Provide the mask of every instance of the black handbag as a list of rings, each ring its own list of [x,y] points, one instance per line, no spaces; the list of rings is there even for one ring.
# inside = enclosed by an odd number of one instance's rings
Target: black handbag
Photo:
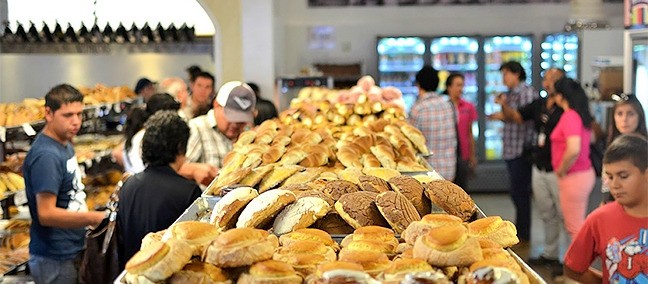
[[[596,175],[597,177],[601,177],[603,164],[604,148],[605,148],[602,142],[598,142],[590,143],[590,153],[589,157],[590,159]]]

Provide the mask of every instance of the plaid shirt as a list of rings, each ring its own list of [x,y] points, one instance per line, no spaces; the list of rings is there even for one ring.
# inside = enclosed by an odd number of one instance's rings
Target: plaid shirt
[[[518,124],[514,122],[508,122],[504,123],[502,139],[503,139],[503,149],[502,158],[505,160],[515,159],[522,155],[525,142],[530,143],[536,139],[536,133],[534,128],[533,121],[527,121],[522,124]],[[518,109],[529,104],[534,100],[539,97],[539,94],[530,86],[525,83],[521,83],[508,93],[506,99],[507,105],[513,109]]]
[[[411,109],[409,120],[411,124],[422,132],[426,139],[427,147],[434,155],[428,159],[429,164],[440,174],[447,180],[454,180],[456,171],[457,157],[457,142],[456,115],[452,103],[445,98],[440,96],[433,92],[430,92],[420,96],[414,104]]]
[[[199,116],[190,120],[189,125],[191,132],[188,142],[186,156],[189,161],[194,162],[207,163],[222,169],[222,160],[228,152],[232,151],[232,141],[221,133],[216,126],[214,111],[210,110],[206,115]]]

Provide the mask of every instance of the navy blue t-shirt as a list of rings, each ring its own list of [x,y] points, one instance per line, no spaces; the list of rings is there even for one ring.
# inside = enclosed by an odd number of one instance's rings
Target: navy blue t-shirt
[[[30,254],[48,258],[63,260],[72,259],[83,250],[84,242],[85,228],[65,229],[42,226],[39,221],[35,194],[47,192],[56,195],[56,206],[74,212],[80,212],[87,211],[85,188],[81,180],[81,173],[71,144],[64,145],[41,133],[36,138],[24,161],[23,170],[29,209],[32,220],[30,231]]]

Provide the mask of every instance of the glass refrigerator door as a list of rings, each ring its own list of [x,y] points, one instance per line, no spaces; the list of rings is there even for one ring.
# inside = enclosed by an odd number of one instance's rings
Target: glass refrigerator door
[[[541,45],[541,76],[544,76],[544,72],[548,69],[553,68],[561,68],[565,71],[567,76],[571,78],[578,78],[578,51],[579,43],[577,33],[556,33],[552,34],[546,35]],[[546,96],[546,92],[542,89],[541,94],[544,98]]]
[[[632,41],[632,59],[633,63],[632,70],[632,91],[643,105],[644,113],[648,113],[648,89],[648,72],[648,37],[643,38],[638,38]],[[646,123],[648,123],[648,117],[646,117]]]
[[[434,68],[440,71],[439,77],[440,81],[439,91],[443,91],[446,88],[444,84],[447,77],[450,73],[460,73],[464,75],[465,79],[464,93],[463,98],[477,106],[478,104],[478,95],[477,73],[478,67],[477,58],[479,50],[479,46],[478,39],[469,37],[441,37],[432,39],[430,46],[430,50],[432,58],[432,64]]]
[[[423,67],[424,63],[425,44],[423,39],[418,37],[389,37],[387,38],[380,38],[377,45],[377,50],[379,58],[378,62],[379,80],[380,87],[384,87],[391,86],[396,87],[402,91],[406,106],[406,111],[409,112],[409,108],[412,106],[418,95],[418,90],[414,83],[415,79],[415,74]]]
[[[499,70],[502,63],[509,61],[518,61],[526,71],[527,77],[526,83],[531,84],[532,72],[532,36],[495,36],[486,38],[484,42],[485,70],[485,91],[484,114],[488,115],[501,110],[499,105],[495,104],[495,97],[500,93],[507,92],[508,88],[503,83],[501,74]],[[503,123],[498,121],[486,121],[484,130],[485,156],[486,160],[498,160],[502,158],[502,152],[503,148],[502,137]]]

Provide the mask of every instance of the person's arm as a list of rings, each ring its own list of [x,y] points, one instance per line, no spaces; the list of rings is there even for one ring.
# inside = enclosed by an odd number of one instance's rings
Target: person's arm
[[[556,171],[557,177],[562,177],[566,175],[568,170],[571,168],[576,161],[581,150],[581,136],[568,136],[566,143],[566,148],[560,164]]]
[[[513,122],[518,124],[522,124],[524,122],[520,113],[516,109],[512,108],[507,104],[502,104],[501,107],[502,111],[501,112],[503,116],[503,120],[509,122]]]
[[[111,153],[113,160],[119,165],[123,167],[124,165],[123,160],[124,142],[122,142],[113,149]]]
[[[178,174],[188,179],[196,181],[198,184],[207,185],[213,180],[218,172],[218,168],[215,167],[206,163],[195,163],[189,162],[184,164],[179,168]]]
[[[86,226],[91,226],[95,227],[99,225],[106,216],[106,212],[101,211],[79,212],[74,212],[68,211],[62,208],[56,207],[56,195],[47,192],[36,193],[36,202],[38,214],[38,218],[41,225],[49,227],[62,228],[82,228]]]
[[[600,271],[590,268],[583,272],[577,272],[571,269],[566,265],[563,267],[564,275],[571,279],[575,280],[581,283],[602,283],[602,274]]]

